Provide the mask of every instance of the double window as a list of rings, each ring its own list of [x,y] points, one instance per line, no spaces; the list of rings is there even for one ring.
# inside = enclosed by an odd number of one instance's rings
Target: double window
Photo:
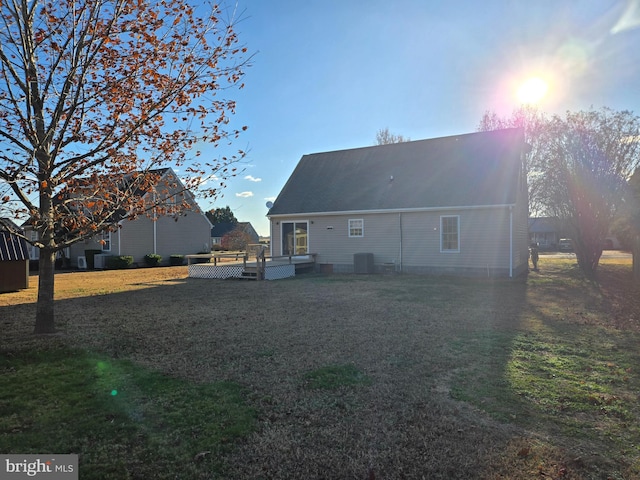
[[[349,233],[349,237],[364,237],[364,223],[363,219],[349,219],[348,224]]]
[[[440,248],[441,252],[446,252],[455,253],[460,251],[459,234],[459,216],[455,215],[456,216],[440,216],[440,230],[441,234],[440,239],[441,243]]]

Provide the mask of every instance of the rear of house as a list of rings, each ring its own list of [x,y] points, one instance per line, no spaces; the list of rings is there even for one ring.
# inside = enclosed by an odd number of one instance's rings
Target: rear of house
[[[365,254],[372,260],[370,270],[412,273],[436,273],[514,277],[528,270],[528,212],[526,179],[522,166],[526,148],[521,129],[507,129],[502,131],[476,133],[451,137],[308,155],[302,158],[269,212],[272,255],[316,253],[322,271],[354,272],[357,254]]]

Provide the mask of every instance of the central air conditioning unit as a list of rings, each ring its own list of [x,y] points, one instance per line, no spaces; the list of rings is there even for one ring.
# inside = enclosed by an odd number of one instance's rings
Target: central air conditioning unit
[[[374,273],[374,258],[373,253],[355,253],[354,256],[354,273],[359,274],[369,274]]]

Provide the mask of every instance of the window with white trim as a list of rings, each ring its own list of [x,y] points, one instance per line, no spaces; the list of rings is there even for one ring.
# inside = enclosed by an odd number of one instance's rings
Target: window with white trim
[[[349,219],[348,223],[349,233],[349,237],[364,237],[364,223],[363,219]]]
[[[31,260],[35,260],[39,259],[39,253],[40,249],[36,246],[30,245],[30,258]],[[30,230],[30,238],[32,242],[37,242],[38,240],[38,232],[34,230]]]
[[[459,235],[459,216],[455,215],[456,216],[440,216],[440,226],[441,252],[460,252]]]
[[[102,251],[107,252],[111,251],[111,232],[108,230],[102,232],[102,239],[101,237],[102,243]]]

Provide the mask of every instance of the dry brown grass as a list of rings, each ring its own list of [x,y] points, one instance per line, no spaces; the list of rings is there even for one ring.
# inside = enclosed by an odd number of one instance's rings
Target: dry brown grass
[[[1,345],[5,351],[58,342],[132,360],[174,376],[197,382],[230,380],[244,385],[259,416],[259,428],[227,457],[228,479],[306,479],[563,478],[632,478],[630,467],[555,436],[548,426],[498,420],[468,403],[455,400],[450,391],[456,374],[468,367],[469,358],[455,347],[492,331],[508,338],[533,327],[538,321],[563,321],[638,332],[640,307],[626,272],[628,265],[604,267],[601,286],[587,291],[581,280],[558,280],[559,269],[548,262],[527,281],[477,281],[405,276],[305,276],[274,282],[252,282],[188,279],[186,267],[178,267],[60,274],[56,278],[56,311],[59,336],[40,338],[32,336],[36,277],[29,290],[0,295]],[[312,370],[329,365],[354,365],[370,379],[371,383],[328,390],[307,388],[304,378]]]

